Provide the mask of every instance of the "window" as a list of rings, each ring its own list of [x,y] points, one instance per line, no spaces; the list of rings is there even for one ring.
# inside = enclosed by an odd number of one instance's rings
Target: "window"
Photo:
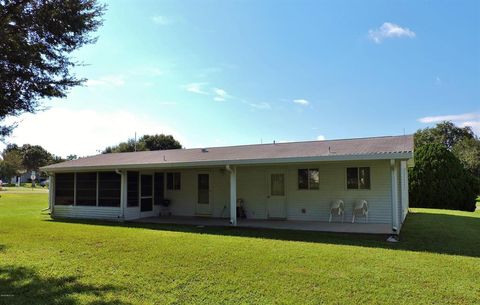
[[[167,173],[167,189],[170,190],[180,190],[181,188],[181,174],[178,172],[174,172],[176,173]]]
[[[120,175],[114,172],[99,172],[99,199],[98,206],[120,207],[121,183],[121,179]]]
[[[139,172],[128,171],[127,174],[127,207],[137,207],[139,204]]]
[[[354,167],[350,168],[347,168],[347,189],[370,189],[370,168],[368,167]]]
[[[74,205],[74,173],[59,173],[55,175],[55,205]]]
[[[274,196],[284,196],[285,192],[284,178],[284,174],[271,174],[271,195]]]
[[[370,168],[368,167],[360,167],[359,170],[359,188],[362,189],[370,189]]]
[[[76,205],[96,206],[97,188],[97,172],[90,172],[86,173],[76,173]]]
[[[209,174],[198,174],[198,183],[197,187],[198,195],[198,203],[201,204],[209,204],[209,195],[210,183]]]
[[[298,189],[303,190],[315,190],[319,189],[319,169],[299,169],[298,172]]]
[[[154,204],[157,205],[161,205],[164,199],[164,173],[155,173],[154,176]]]

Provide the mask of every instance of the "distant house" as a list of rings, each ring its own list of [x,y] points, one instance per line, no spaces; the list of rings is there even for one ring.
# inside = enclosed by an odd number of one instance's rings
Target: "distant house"
[[[120,220],[125,221],[146,219],[153,222],[189,223],[221,225],[239,225],[268,228],[285,228],[347,232],[361,232],[390,234],[399,232],[408,211],[408,179],[407,162],[413,157],[413,137],[409,135],[367,138],[204,148],[103,154],[51,165],[42,168],[50,177],[50,204],[52,217]],[[354,204],[363,201],[367,202],[368,218],[359,214],[355,223],[351,224]],[[332,204],[340,200],[344,202],[344,212],[343,217],[334,209],[332,223],[329,223]],[[171,203],[165,213],[165,202]]]

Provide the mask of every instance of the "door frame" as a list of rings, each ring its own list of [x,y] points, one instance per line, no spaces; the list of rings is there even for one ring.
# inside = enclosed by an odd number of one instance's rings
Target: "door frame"
[[[266,181],[267,179],[266,187],[267,185],[266,206],[266,215],[268,219],[286,219],[287,217],[287,177],[286,170],[282,169],[270,169],[272,170],[267,170]],[[284,195],[282,196],[275,195],[275,196],[271,195],[271,175],[274,174],[282,174],[284,178]],[[271,201],[272,197],[281,201],[282,215],[283,216],[275,216],[271,217],[269,211],[270,199]]]
[[[155,215],[154,210],[154,173],[152,172],[144,172],[140,171],[139,174],[139,209],[140,217],[142,218],[147,217],[151,217]],[[152,192],[151,196],[143,196],[142,193],[142,176],[150,176],[152,180]],[[142,198],[151,198],[152,202],[152,209],[153,210],[149,211],[142,212]]]
[[[211,216],[213,213],[213,206],[214,200],[213,193],[213,171],[209,170],[202,170],[200,171],[196,171],[195,174],[195,180],[194,178],[195,184],[195,214],[201,216]],[[205,208],[206,204],[202,203],[202,204],[199,203],[198,188],[198,176],[201,174],[208,174],[209,180],[209,201],[207,209],[207,211],[198,209],[201,204],[201,208]]]

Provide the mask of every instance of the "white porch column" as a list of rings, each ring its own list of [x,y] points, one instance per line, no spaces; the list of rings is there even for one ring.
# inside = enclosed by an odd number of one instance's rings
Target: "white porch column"
[[[237,224],[237,212],[236,205],[237,207],[236,200],[237,202],[236,188],[237,190],[236,181],[236,169],[235,167],[231,167],[227,165],[227,169],[230,173],[230,223],[234,226],[238,225]]]
[[[127,172],[124,170],[121,171],[117,170],[115,172],[121,176],[121,184],[120,203],[120,215],[121,219],[119,220],[123,221],[124,219],[126,204],[127,195],[126,197],[127,176]]]
[[[409,204],[408,180],[408,174],[407,161],[403,160],[400,162],[401,188],[401,194],[402,220],[402,224],[408,210]]]
[[[392,159],[391,161],[390,159],[391,181],[391,190],[392,212],[392,229],[394,232],[398,232],[399,228],[398,205],[398,193],[397,188],[398,184],[397,177],[397,170],[396,163],[394,159]]]
[[[49,207],[51,215],[53,215],[54,206],[55,200],[55,176],[54,174],[50,174],[49,177]]]

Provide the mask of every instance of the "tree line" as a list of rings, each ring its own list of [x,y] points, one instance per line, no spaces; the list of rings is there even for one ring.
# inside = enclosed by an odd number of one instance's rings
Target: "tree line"
[[[56,163],[77,159],[79,157],[73,154],[64,158],[55,155],[49,152],[40,145],[35,145],[25,144],[21,146],[14,144],[8,144],[1,154],[0,165],[0,178],[7,179],[29,171],[38,171],[40,167]],[[183,146],[172,135],[158,134],[152,135],[144,135],[137,141],[129,138],[126,142],[122,142],[117,145],[106,147],[101,153],[114,153],[153,150],[179,149]]]

